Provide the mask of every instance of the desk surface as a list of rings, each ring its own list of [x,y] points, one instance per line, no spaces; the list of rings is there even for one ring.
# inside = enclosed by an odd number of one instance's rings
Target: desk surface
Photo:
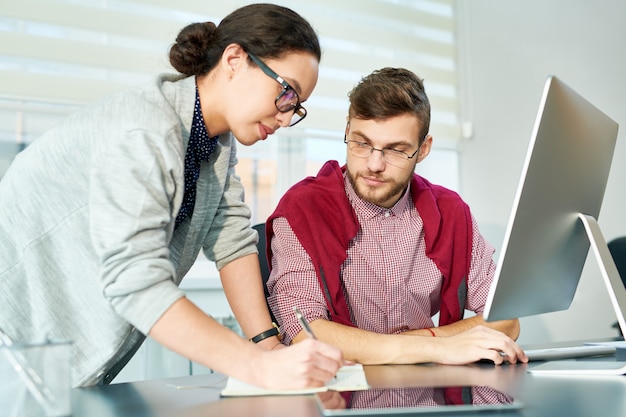
[[[524,403],[523,408],[517,411],[489,412],[490,417],[510,416],[541,417],[585,417],[589,416],[618,417],[626,416],[626,376],[598,377],[558,376],[535,376],[526,371],[536,364],[494,366],[487,364],[473,364],[466,366],[420,365],[364,366],[368,381],[373,388],[402,387],[426,387],[460,385],[487,385],[512,396]],[[242,416],[269,417],[319,417],[314,398],[310,396],[254,397],[220,399],[219,394],[227,379],[219,374],[194,376],[100,386],[73,390],[73,416],[130,417]]]

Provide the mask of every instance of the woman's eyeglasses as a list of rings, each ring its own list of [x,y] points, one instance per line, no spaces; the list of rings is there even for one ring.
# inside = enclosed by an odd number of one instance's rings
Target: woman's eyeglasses
[[[249,56],[262,71],[271,78],[275,79],[283,88],[282,92],[275,98],[275,105],[278,111],[285,113],[289,112],[293,110],[293,114],[290,122],[289,127],[293,126],[305,118],[307,114],[306,110],[300,103],[299,97],[294,88],[290,85],[280,76],[253,54],[248,52]]]

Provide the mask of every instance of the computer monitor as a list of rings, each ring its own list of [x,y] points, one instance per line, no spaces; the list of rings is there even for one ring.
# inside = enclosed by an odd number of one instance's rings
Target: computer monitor
[[[626,310],[626,292],[596,221],[600,211],[611,166],[619,125],[555,76],[550,76],[546,81],[528,151],[505,235],[501,254],[487,301],[483,317],[488,321],[503,320],[569,309],[574,297],[589,250],[591,246],[598,262],[622,331],[626,329],[624,314]]]

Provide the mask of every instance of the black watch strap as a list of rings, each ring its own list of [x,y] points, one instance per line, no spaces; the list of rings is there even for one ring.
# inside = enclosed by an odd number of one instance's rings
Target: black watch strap
[[[251,342],[256,343],[257,343],[267,338],[280,335],[279,334],[278,325],[277,327],[276,323],[272,323],[273,327],[272,328],[261,333],[250,339]]]

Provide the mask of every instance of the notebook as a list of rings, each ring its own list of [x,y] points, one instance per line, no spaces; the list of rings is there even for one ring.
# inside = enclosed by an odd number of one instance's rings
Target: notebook
[[[352,391],[365,390],[369,388],[362,364],[355,364],[341,367],[335,377],[328,382],[325,386],[305,389],[295,389],[275,390],[262,388],[246,383],[235,378],[229,377],[226,386],[221,393],[222,396],[254,396],[277,395],[294,395],[313,394],[317,392],[331,391]]]

